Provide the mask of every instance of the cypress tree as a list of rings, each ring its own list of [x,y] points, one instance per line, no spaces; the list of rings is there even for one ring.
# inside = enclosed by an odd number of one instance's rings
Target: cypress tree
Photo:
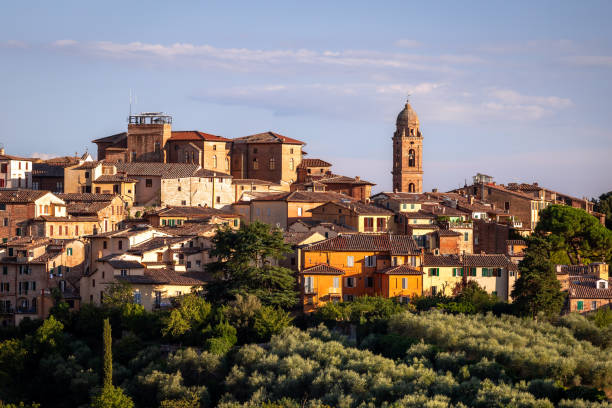
[[[111,326],[108,318],[104,319],[103,332],[103,336],[104,358],[103,365],[104,377],[103,381],[104,387],[112,387],[112,345]]]

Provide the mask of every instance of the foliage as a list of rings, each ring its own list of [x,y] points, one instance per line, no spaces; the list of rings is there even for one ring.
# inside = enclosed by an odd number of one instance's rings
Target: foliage
[[[188,294],[180,298],[178,307],[172,310],[170,314],[164,321],[164,326],[162,329],[162,334],[167,337],[177,339],[184,338],[184,335],[191,331],[195,332],[200,330],[210,316],[212,308],[210,304],[204,299],[195,294]]]
[[[520,276],[516,281],[511,294],[516,309],[520,314],[534,318],[540,313],[550,317],[558,315],[562,309],[565,299],[565,294],[561,292],[561,287],[550,259],[551,246],[548,240],[540,237],[533,237],[528,239],[528,247],[525,252],[525,257],[519,264]]]
[[[104,352],[103,361],[103,381],[104,387],[112,386],[112,376],[113,372],[112,355],[112,341],[111,328],[110,324],[109,319],[105,319],[103,329],[103,348]]]
[[[356,298],[351,302],[329,302],[315,312],[315,317],[321,321],[328,322],[336,321],[339,322],[350,322],[356,324],[372,323],[381,320],[387,319],[394,314],[404,310],[402,306],[394,299],[380,297],[362,296]]]
[[[286,312],[282,309],[269,306],[264,306],[258,310],[254,317],[253,329],[258,340],[268,342],[272,335],[280,333],[285,328],[290,325],[292,319],[288,312]]]
[[[589,341],[594,345],[603,348],[607,348],[612,346],[612,328],[609,324],[601,325],[596,322],[598,321],[591,318],[587,318],[577,313],[571,313],[560,318],[558,322],[560,326],[566,327],[571,330],[573,334],[577,339]],[[605,313],[599,313],[609,309],[600,309],[597,313],[594,314],[596,320],[598,315],[599,316],[609,315]],[[601,320],[605,319],[605,317],[599,319]]]
[[[233,230],[228,227],[219,229],[213,239],[213,249],[210,256],[217,257],[218,261],[210,263],[207,267],[208,271],[212,272],[216,279],[206,285],[207,298],[216,304],[232,301],[237,294],[245,295],[250,294],[254,295],[265,305],[287,308],[293,307],[297,303],[296,280],[291,270],[273,265],[273,262],[283,259],[285,255],[291,251],[290,246],[284,243],[281,231],[277,229],[272,229],[266,224],[255,222],[247,225],[242,224],[239,230]]]
[[[536,233],[550,244],[550,250],[564,252],[568,257],[573,265],[593,262],[599,262],[609,260],[612,256],[612,231],[606,228],[593,216],[583,210],[563,205],[551,205],[540,212],[540,220],[536,227]]]
[[[132,288],[130,284],[126,282],[116,282],[108,284],[108,285],[104,292],[104,298],[103,305],[108,308],[113,308],[120,309],[129,304],[134,303],[134,297]]]
[[[600,328],[605,328],[612,325],[612,309],[603,307],[596,310],[597,311],[588,317]]]
[[[612,191],[605,193],[600,195],[598,199],[591,199],[595,203],[594,210],[596,211],[605,214],[606,220],[606,227],[612,230]]]
[[[217,324],[210,333],[212,336],[206,342],[208,350],[214,354],[222,355],[228,352],[237,342],[236,329],[228,323],[224,321]]]
[[[121,388],[117,387],[110,385],[112,386],[104,386],[99,394],[93,397],[91,405],[92,408],[133,408],[134,404],[130,397],[126,395]]]

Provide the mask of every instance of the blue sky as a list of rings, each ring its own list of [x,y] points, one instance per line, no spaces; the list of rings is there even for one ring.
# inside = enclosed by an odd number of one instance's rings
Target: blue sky
[[[413,2],[405,1],[213,2],[194,1],[134,2],[33,1],[4,3],[0,20],[0,111],[0,139],[9,154],[45,156],[96,150],[89,140],[125,130],[130,88],[138,96],[133,111],[163,111],[174,115],[174,130],[195,129],[232,138],[270,130],[305,141],[308,155],[332,162],[336,173],[365,178],[377,183],[375,191],[391,189],[391,140],[397,113],[402,109],[407,93],[411,93],[411,104],[420,117],[424,141],[424,188],[454,189],[477,172],[493,175],[498,182],[536,182],[562,192],[590,197],[612,189],[612,118],[609,99],[612,92],[612,2],[529,1]]]

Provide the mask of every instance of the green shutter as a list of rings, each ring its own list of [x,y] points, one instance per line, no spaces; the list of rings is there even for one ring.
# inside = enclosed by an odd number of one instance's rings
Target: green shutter
[[[582,311],[584,306],[583,303],[583,301],[578,301],[577,304],[577,309],[578,311]]]
[[[436,268],[436,276],[439,276],[439,268]]]
[[[457,276],[457,268],[453,268],[452,272],[452,276],[454,277]]]

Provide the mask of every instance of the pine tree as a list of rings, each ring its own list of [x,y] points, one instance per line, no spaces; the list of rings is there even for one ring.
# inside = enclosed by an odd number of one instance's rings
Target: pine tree
[[[111,328],[110,323],[108,318],[104,319],[103,334],[104,360],[103,365],[104,377],[103,381],[104,387],[112,387],[112,341]]]

